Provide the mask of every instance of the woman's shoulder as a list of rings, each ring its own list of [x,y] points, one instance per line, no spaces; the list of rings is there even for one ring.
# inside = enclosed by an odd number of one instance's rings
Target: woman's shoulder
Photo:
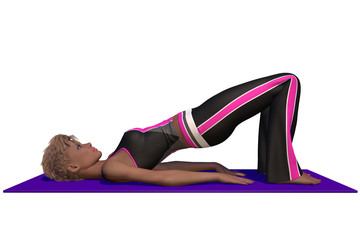
[[[121,161],[114,157],[107,159],[104,163],[101,169],[101,171],[102,177],[106,180],[120,182],[129,182],[129,180],[127,180],[122,176],[125,176],[126,172],[129,167],[129,166]]]
[[[119,150],[109,158],[105,161],[108,163],[119,163],[124,164],[130,167],[137,167],[134,162],[130,154],[126,148],[122,148]]]

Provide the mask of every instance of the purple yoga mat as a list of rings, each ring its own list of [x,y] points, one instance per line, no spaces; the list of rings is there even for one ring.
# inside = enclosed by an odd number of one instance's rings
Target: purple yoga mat
[[[246,174],[246,178],[256,181],[250,185],[227,184],[218,182],[211,182],[195,184],[184,186],[169,187],[137,182],[120,183],[116,183],[103,180],[87,180],[67,182],[57,182],[48,178],[43,174],[5,190],[4,193],[17,192],[34,192],[38,193],[42,192],[57,193],[55,192],[80,193],[106,193],[110,192],[115,193],[356,193],[356,190],[334,181],[309,170],[302,171],[312,175],[313,177],[321,179],[321,184],[315,185],[280,184],[269,183],[265,181],[265,176],[262,174],[257,174],[257,170],[253,170],[233,169]]]

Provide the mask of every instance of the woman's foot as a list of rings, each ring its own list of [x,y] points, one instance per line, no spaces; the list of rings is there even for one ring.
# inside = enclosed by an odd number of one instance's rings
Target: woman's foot
[[[277,182],[278,183],[283,183],[298,184],[309,185],[313,185],[320,184],[321,183],[321,179],[317,179],[310,176],[310,174],[304,173],[303,174],[303,175],[298,178],[289,181]]]

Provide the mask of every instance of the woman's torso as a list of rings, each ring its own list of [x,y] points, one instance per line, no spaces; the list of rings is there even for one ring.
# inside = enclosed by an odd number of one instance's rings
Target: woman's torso
[[[132,167],[138,167],[148,169],[152,169],[163,160],[172,153],[176,151],[187,147],[181,139],[182,137],[178,130],[174,124],[173,118],[169,118],[169,119],[153,126],[142,129],[138,128],[131,129],[125,132],[118,146],[113,153],[109,155],[108,160],[110,159],[121,162]],[[175,125],[177,122],[175,118]]]

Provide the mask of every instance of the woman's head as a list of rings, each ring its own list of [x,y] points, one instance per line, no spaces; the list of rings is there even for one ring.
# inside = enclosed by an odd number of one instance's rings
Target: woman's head
[[[81,171],[88,168],[92,166],[97,162],[98,162],[102,154],[102,153],[95,148],[89,143],[85,144],[78,142],[76,137],[72,135],[70,136],[60,134],[53,137],[50,141],[48,147],[44,151],[42,163],[43,169],[46,176],[57,181],[66,181],[81,180],[85,179],[79,176]]]

